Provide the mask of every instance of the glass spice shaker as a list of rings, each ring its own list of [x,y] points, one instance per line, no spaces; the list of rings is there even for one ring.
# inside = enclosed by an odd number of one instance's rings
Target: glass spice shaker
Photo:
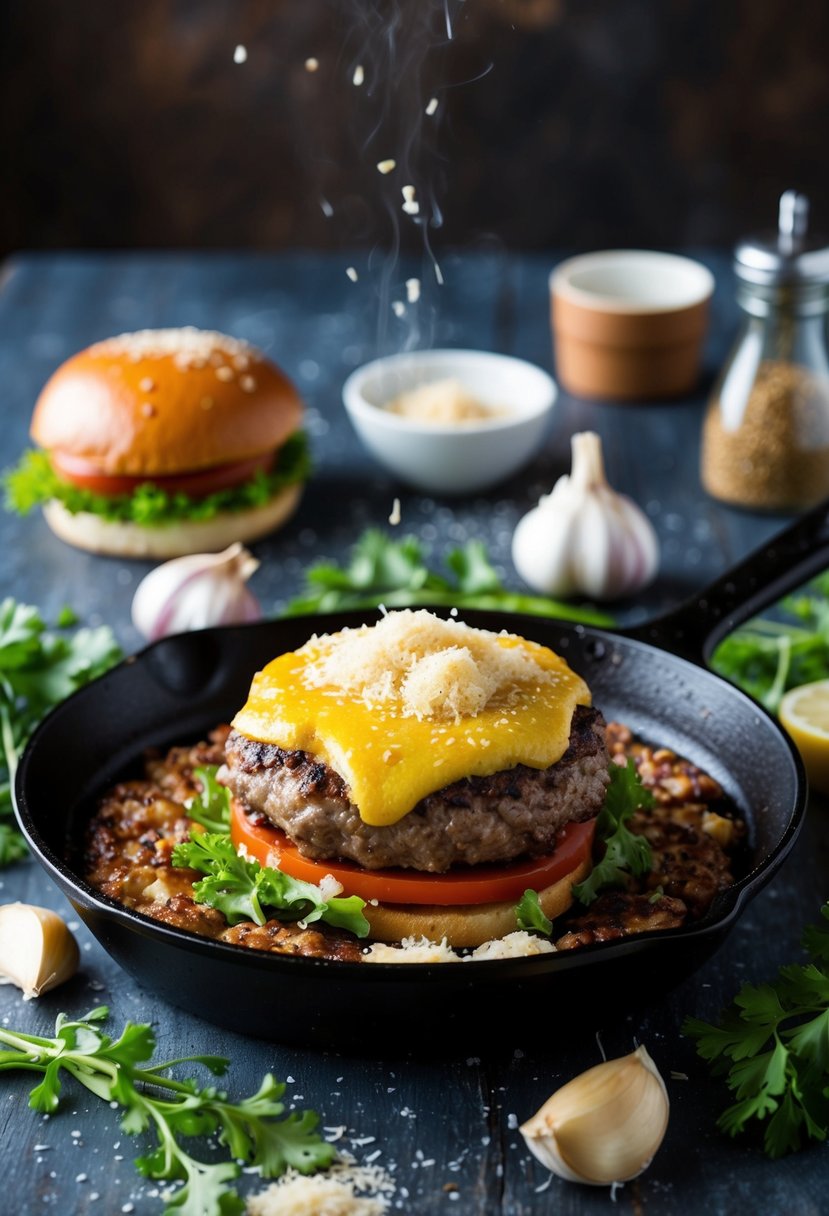
[[[829,358],[826,345],[826,315],[829,310],[829,246],[808,236],[808,199],[792,190],[781,195],[777,238],[744,241],[736,247],[734,266],[737,282],[737,301],[746,314],[742,329],[713,390],[702,428],[701,475],[704,490],[721,501],[748,508],[789,511],[806,508],[829,496]]]

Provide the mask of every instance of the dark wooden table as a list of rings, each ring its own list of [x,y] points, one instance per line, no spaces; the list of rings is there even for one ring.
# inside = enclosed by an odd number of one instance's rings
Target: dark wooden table
[[[612,1019],[600,1008],[579,1030],[558,1031],[553,1009],[547,1049],[528,1051],[522,1041],[520,1009],[481,1011],[503,1021],[503,1051],[490,1058],[431,1059],[422,1042],[413,1058],[348,1057],[254,1041],[219,1030],[209,1023],[210,993],[205,992],[205,1021],[187,1016],[134,985],[95,942],[36,864],[28,861],[0,875],[2,898],[50,905],[68,916],[82,946],[82,971],[70,984],[36,1002],[23,1003],[14,987],[0,989],[2,1023],[36,1033],[49,1027],[60,1009],[75,1015],[106,1001],[116,1027],[127,1018],[154,1023],[163,1056],[210,1052],[231,1056],[230,1091],[249,1092],[268,1068],[287,1081],[290,1102],[319,1111],[324,1127],[344,1129],[337,1144],[392,1169],[397,1188],[391,1210],[476,1216],[546,1213],[587,1215],[608,1210],[608,1192],[553,1180],[527,1153],[517,1128],[562,1081],[600,1060],[645,1043],[668,1080],[673,1112],[664,1146],[646,1175],[616,1192],[616,1210],[681,1216],[753,1211],[796,1215],[829,1211],[827,1154],[819,1147],[770,1164],[754,1140],[726,1141],[713,1126],[725,1096],[678,1032],[686,1013],[713,1017],[742,981],[769,978],[780,963],[796,958],[799,933],[829,893],[827,809],[815,800],[793,857],[744,915],[727,943],[707,966],[647,1013]],[[252,584],[270,612],[300,589],[304,567],[314,558],[341,558],[367,524],[384,525],[395,494],[402,500],[403,530],[417,535],[436,556],[468,536],[483,538],[508,584],[519,587],[509,556],[513,524],[569,464],[569,435],[578,428],[602,434],[610,480],[645,505],[660,535],[664,562],[657,584],[619,616],[622,621],[644,620],[696,590],[788,521],[729,510],[703,497],[698,478],[698,442],[703,400],[738,324],[727,257],[699,250],[718,277],[704,379],[694,400],[624,409],[560,398],[542,451],[522,476],[481,498],[442,501],[402,490],[363,453],[341,409],[340,385],[351,368],[407,338],[406,326],[386,320],[379,267],[351,285],[343,270],[359,257],[218,255],[20,256],[5,266],[0,283],[0,381],[3,391],[0,463],[11,463],[26,443],[30,410],[41,385],[60,361],[95,339],[128,329],[194,324],[246,337],[261,346],[294,377],[307,402],[316,470],[299,512],[288,528],[255,548],[263,563]],[[3,1149],[2,1213],[158,1213],[162,1205],[131,1166],[142,1146],[119,1133],[115,1111],[69,1091],[61,1111],[47,1121],[27,1110],[28,1077],[5,1075],[0,1125]],[[444,257],[445,288],[424,292],[420,340],[510,352],[550,366],[546,281],[555,258],[483,254]],[[109,622],[128,651],[140,645],[129,619],[131,596],[147,565],[87,556],[58,543],[40,520],[1,515],[2,592],[36,603],[49,619],[68,601],[88,623]],[[421,270],[412,263],[392,268],[394,283]]]

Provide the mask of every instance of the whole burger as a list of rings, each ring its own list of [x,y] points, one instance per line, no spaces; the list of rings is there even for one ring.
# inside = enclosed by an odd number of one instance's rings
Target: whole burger
[[[538,892],[541,909],[552,921],[572,904],[572,886],[589,873],[596,815],[603,803],[609,772],[604,723],[583,680],[548,648],[512,635],[490,633],[419,610],[390,613],[376,625],[313,638],[302,649],[278,657],[254,678],[247,704],[235,717],[219,779],[232,791],[232,839],[238,849],[295,877],[317,883],[337,880],[345,894],[362,896],[373,940],[394,943],[423,938],[455,947],[475,947],[516,931],[516,904],[528,887]]]
[[[49,527],[66,542],[102,554],[158,558],[223,548],[234,541],[254,540],[280,526],[295,510],[308,472],[307,444],[301,430],[303,405],[294,387],[278,367],[248,343],[220,333],[184,328],[131,332],[96,343],[64,362],[46,383],[35,405],[30,433],[40,450],[28,451],[6,478],[7,506],[23,514],[42,504]]]

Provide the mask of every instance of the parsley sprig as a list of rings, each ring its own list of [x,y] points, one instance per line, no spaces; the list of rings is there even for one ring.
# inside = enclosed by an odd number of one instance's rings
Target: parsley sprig
[[[590,608],[576,606],[555,600],[512,592],[503,587],[481,541],[471,540],[447,554],[446,561],[447,574],[428,568],[421,545],[413,535],[392,541],[382,530],[370,529],[363,533],[353,548],[348,563],[342,567],[326,562],[317,563],[307,570],[305,593],[287,604],[285,615],[291,616],[309,613],[326,613],[384,605],[388,608],[428,606],[508,611],[576,621],[599,626],[612,624],[611,618]]]
[[[32,732],[46,712],[88,681],[105,671],[121,658],[121,652],[108,626],[78,629],[74,634],[49,631],[37,608],[6,597],[0,604],[0,866],[19,860],[26,852],[24,841],[13,825],[12,787],[19,758]],[[66,629],[77,623],[73,613],[65,608],[58,619],[59,628]]]
[[[649,872],[652,862],[651,848],[646,838],[630,831],[627,824],[637,810],[650,808],[654,802],[653,794],[642,785],[633,759],[628,759],[627,765],[623,767],[614,763],[610,765],[610,779],[603,807],[597,819],[596,839],[604,844],[604,854],[585,881],[572,887],[575,896],[584,906],[592,903],[602,889],[626,885],[630,874],[640,877]]]
[[[366,937],[370,927],[363,913],[364,901],[357,896],[325,898],[319,886],[296,879],[278,870],[262,866],[256,859],[242,857],[237,853],[229,834],[207,832],[175,847],[172,857],[173,865],[192,868],[206,876],[193,886],[195,901],[210,905],[223,913],[231,926],[244,921],[253,921],[260,926],[266,922],[269,914],[279,919],[298,920],[302,927],[318,920],[348,930],[360,937]]]
[[[770,1157],[777,1158],[801,1148],[805,1140],[824,1141],[829,1133],[829,902],[821,908],[821,922],[806,929],[801,942],[811,958],[808,963],[783,966],[772,983],[743,986],[717,1026],[692,1017],[685,1021],[682,1032],[696,1040],[698,1055],[711,1062],[714,1075],[724,1075],[736,1101],[719,1115],[718,1128],[734,1137],[755,1121],[765,1122],[764,1147]]]
[[[609,768],[610,779],[602,809],[597,817],[596,840],[604,845],[604,854],[585,881],[573,886],[573,895],[586,907],[606,888],[626,885],[631,874],[639,878],[650,871],[652,863],[651,847],[646,838],[632,832],[626,825],[636,811],[653,805],[654,797],[642,784],[633,760],[629,759],[625,767],[612,763]],[[527,888],[515,909],[518,929],[550,935],[554,926],[541,907],[537,891]]]
[[[196,1062],[218,1077],[227,1072],[228,1059],[203,1054],[144,1066],[156,1048],[151,1026],[127,1022],[119,1038],[113,1040],[100,1028],[110,1012],[102,1005],[75,1021],[60,1013],[53,1037],[34,1036],[0,1027],[0,1042],[7,1048],[0,1053],[0,1071],[27,1070],[42,1074],[42,1079],[30,1092],[29,1107],[49,1115],[58,1109],[64,1073],[101,1099],[122,1108],[121,1130],[132,1136],[154,1130],[158,1142],[155,1149],[134,1161],[141,1175],[158,1180],[181,1180],[183,1185],[165,1197],[168,1216],[239,1216],[246,1205],[231,1184],[240,1174],[240,1161],[256,1165],[263,1177],[278,1177],[289,1166],[304,1174],[331,1164],[335,1150],[315,1133],[318,1116],[310,1110],[284,1115],[284,1085],[267,1073],[256,1093],[237,1102],[229,1101],[225,1092],[212,1085],[202,1086],[194,1079],[177,1080],[167,1075],[173,1065]],[[191,1155],[181,1144],[181,1137],[202,1138],[217,1136],[229,1159],[207,1163]]]
[[[755,618],[726,638],[717,648],[711,658],[714,670],[741,687],[773,713],[777,713],[783,695],[788,689],[829,677],[829,571],[805,585],[802,591],[781,601],[772,616]]]

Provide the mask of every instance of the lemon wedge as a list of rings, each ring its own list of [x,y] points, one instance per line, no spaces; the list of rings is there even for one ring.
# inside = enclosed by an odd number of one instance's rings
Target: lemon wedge
[[[790,689],[783,697],[779,711],[779,720],[796,745],[802,757],[811,788],[829,795],[829,678]]]

